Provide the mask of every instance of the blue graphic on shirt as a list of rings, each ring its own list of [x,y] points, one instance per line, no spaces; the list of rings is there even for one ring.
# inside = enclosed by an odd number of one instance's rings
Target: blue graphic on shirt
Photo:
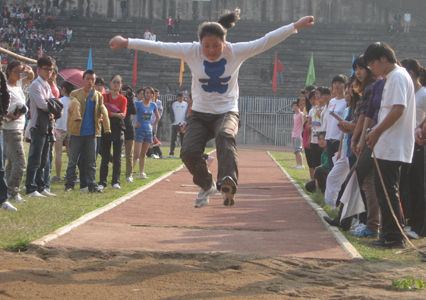
[[[202,85],[203,90],[209,93],[216,92],[220,94],[224,94],[228,88],[228,84],[222,84],[230,81],[231,76],[224,78],[219,78],[224,74],[225,70],[225,66],[227,63],[226,59],[222,58],[222,59],[216,62],[212,62],[204,61],[205,72],[211,79],[198,79],[202,83],[207,83],[207,85]]]

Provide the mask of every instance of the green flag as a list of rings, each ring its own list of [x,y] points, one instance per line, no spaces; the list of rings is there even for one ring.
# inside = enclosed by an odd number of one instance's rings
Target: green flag
[[[313,54],[312,52],[311,57],[309,67],[308,73],[306,81],[306,86],[308,86],[313,85],[313,84],[315,81],[315,72],[314,63]]]

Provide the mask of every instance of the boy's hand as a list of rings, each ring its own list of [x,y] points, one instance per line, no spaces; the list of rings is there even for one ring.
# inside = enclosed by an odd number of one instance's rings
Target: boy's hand
[[[300,29],[309,27],[313,25],[314,25],[314,17],[312,16],[306,16],[301,18],[296,22],[294,24],[295,29]]]
[[[128,45],[128,39],[126,39],[121,36],[116,36],[110,40],[109,44],[112,50],[116,50],[127,47]]]
[[[374,147],[378,140],[379,136],[376,130],[372,130],[367,136],[366,138],[366,142],[369,148],[374,149]]]

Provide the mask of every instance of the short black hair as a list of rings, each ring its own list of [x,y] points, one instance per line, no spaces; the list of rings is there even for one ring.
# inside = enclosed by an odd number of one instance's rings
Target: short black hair
[[[311,86],[307,86],[305,89],[305,91],[311,92],[312,91],[316,89],[316,86],[314,85],[309,85]]]
[[[326,131],[321,131],[317,133],[318,139],[321,135],[325,136],[326,135]]]
[[[326,87],[322,87],[321,94],[322,95],[332,95],[330,88]]]
[[[374,43],[373,43],[368,47],[364,53],[364,57],[363,60],[366,65],[376,60],[380,60],[382,57],[386,57],[387,61],[390,63],[397,63],[397,60],[396,55],[392,48],[387,44],[382,42],[376,42]]]
[[[95,85],[101,84],[101,85],[105,86],[105,82],[103,78],[101,77],[97,77],[95,81]]]
[[[341,74],[340,74],[338,75],[337,75],[333,78],[332,83],[333,84],[335,82],[342,82],[344,84],[348,83],[347,82],[347,77],[345,75]]]
[[[66,81],[61,84],[61,89],[64,88],[65,88],[66,92],[69,95],[74,89],[75,91],[75,88],[73,84],[67,81]]]
[[[83,74],[83,77],[82,78],[84,79],[86,74],[92,75],[96,76],[95,72],[93,70],[89,69],[90,70],[86,70]]]
[[[54,59],[50,56],[41,56],[37,61],[37,67],[41,68],[45,66],[52,67],[56,66],[55,65]]]

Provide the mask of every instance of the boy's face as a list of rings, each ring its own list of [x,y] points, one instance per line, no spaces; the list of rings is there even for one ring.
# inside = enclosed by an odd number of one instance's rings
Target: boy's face
[[[319,136],[318,139],[318,144],[321,148],[326,149],[327,141],[326,143],[325,136],[323,134]]]
[[[337,95],[340,94],[344,92],[344,88],[345,84],[344,83],[339,81],[335,81],[334,83],[333,81],[333,94],[334,92],[336,96]]]
[[[384,75],[387,64],[389,64],[386,58],[384,57],[383,57],[379,60],[374,60],[368,63],[368,67],[375,76],[380,77]]]

